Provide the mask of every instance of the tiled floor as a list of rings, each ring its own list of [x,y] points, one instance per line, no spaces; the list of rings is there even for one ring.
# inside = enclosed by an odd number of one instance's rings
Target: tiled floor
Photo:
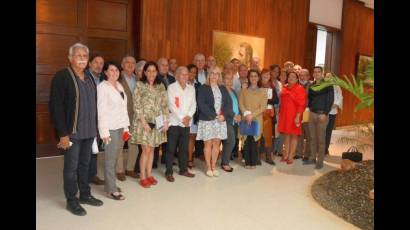
[[[93,195],[104,201],[104,205],[100,207],[84,206],[88,214],[83,217],[74,216],[65,209],[62,178],[63,158],[59,157],[37,160],[37,194],[36,198],[37,208],[37,230],[66,230],[70,229],[83,230],[135,230],[139,229],[148,230],[174,229],[179,230],[191,229],[196,230],[215,230],[219,229],[228,230],[276,230],[300,230],[309,229],[344,230],[357,228],[324,209],[314,201],[310,194],[310,186],[314,180],[324,173],[337,168],[340,161],[340,154],[348,148],[339,144],[331,144],[331,156],[327,157],[325,167],[319,171],[313,169],[314,166],[302,166],[300,159],[290,166],[280,163],[278,158],[276,167],[265,164],[254,170],[244,169],[238,162],[233,162],[234,173],[226,173],[220,170],[221,174],[219,178],[208,178],[203,174],[204,165],[197,160],[196,177],[192,179],[175,175],[176,182],[172,183],[167,182],[163,176],[164,167],[153,171],[159,181],[159,185],[145,190],[137,184],[137,180],[127,177],[126,182],[118,182],[118,186],[125,192],[126,200],[122,201],[115,201],[104,196],[103,186],[92,186]],[[332,142],[346,132],[335,130]],[[365,159],[373,159],[373,152],[368,151],[365,155]],[[102,167],[103,154],[98,161]]]

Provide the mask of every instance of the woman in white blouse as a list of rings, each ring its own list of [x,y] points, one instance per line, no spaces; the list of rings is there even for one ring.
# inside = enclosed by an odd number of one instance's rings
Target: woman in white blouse
[[[115,169],[118,150],[123,147],[124,139],[126,140],[129,135],[128,128],[130,124],[129,121],[127,109],[127,98],[122,86],[118,81],[120,73],[118,66],[112,62],[106,62],[103,69],[105,80],[98,85],[97,90],[98,127],[100,136],[104,142],[105,146],[105,166],[104,170],[105,184],[105,191],[109,197],[118,200],[124,200],[125,198],[122,192],[117,188],[116,184]]]

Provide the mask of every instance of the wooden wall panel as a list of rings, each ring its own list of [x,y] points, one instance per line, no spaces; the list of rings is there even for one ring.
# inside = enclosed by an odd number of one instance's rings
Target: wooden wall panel
[[[143,0],[142,6],[143,10],[141,33],[141,49],[138,57],[155,60],[162,56],[169,58],[174,57],[181,66],[192,62],[193,57],[196,53],[201,52],[208,56],[212,54],[212,30],[219,30],[261,37],[265,38],[265,66],[275,63],[282,64],[287,60],[292,60],[303,65],[304,59],[309,0],[257,0],[198,0],[194,1],[188,0]]]
[[[77,42],[81,42],[89,46],[91,53],[97,51],[101,52],[107,59],[114,60],[119,62],[124,55],[129,54],[134,55],[133,18],[139,18],[133,16],[134,8],[133,0],[112,0],[108,1],[96,0],[37,0],[36,9],[37,18],[36,37],[36,129],[37,156],[40,157],[61,154],[55,147],[57,141],[54,128],[50,121],[48,110],[48,105],[51,80],[56,72],[68,65],[68,50],[70,46]]]
[[[344,0],[343,11],[342,32],[341,36],[342,42],[340,68],[340,73],[349,76],[355,74],[356,60],[356,55],[360,53],[369,55],[373,55],[374,45],[374,11],[371,9],[366,7],[360,2],[356,0]],[[344,102],[344,109],[338,118],[337,117],[336,125],[340,126],[347,125],[351,125],[357,122],[362,122],[371,121],[373,116],[373,109],[368,109],[354,112],[354,108],[359,102],[354,96],[343,90]]]
[[[55,0],[51,1],[45,0],[37,0],[36,5],[36,19],[37,23],[46,23],[50,24],[66,26],[71,27],[76,27],[78,24],[78,0]]]
[[[106,29],[110,30],[127,31],[127,4],[115,2],[103,1],[98,0],[94,1],[95,0],[90,0],[88,8],[88,28]]]
[[[93,51],[91,52],[96,52],[102,54],[105,60],[113,60],[117,62],[120,62],[127,51],[127,40],[113,39],[94,38],[90,38],[88,39],[88,43],[89,49]]]

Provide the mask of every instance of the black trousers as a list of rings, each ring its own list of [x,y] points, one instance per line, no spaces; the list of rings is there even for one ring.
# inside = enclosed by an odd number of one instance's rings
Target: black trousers
[[[233,127],[234,127],[235,139],[235,145],[232,152],[232,156],[235,158],[236,157],[238,157],[239,149],[239,143],[238,132],[239,126],[236,122]]]
[[[204,150],[203,152],[204,146],[204,142],[201,140],[196,140],[195,143],[194,151],[194,155],[196,158],[200,158],[199,157],[204,155]]]
[[[178,149],[178,161],[180,172],[181,173],[187,172],[188,154],[188,147],[190,127],[170,126],[167,133],[167,146],[168,148],[166,152],[166,170],[165,175],[173,175],[173,164],[174,156]]]
[[[335,126],[336,114],[335,115],[329,114],[329,121],[326,128],[325,146],[326,153],[330,152],[329,151],[329,147],[331,139],[332,133],[333,130]]]
[[[247,138],[246,138],[243,151],[245,160],[245,165],[248,166],[256,166],[258,159],[258,155],[257,142],[255,141],[253,136],[247,136]]]
[[[98,154],[95,154],[91,153],[91,157],[89,165],[88,178],[89,183],[91,183],[97,175],[97,158]]]
[[[64,151],[64,167],[63,171],[64,187],[64,191],[67,201],[77,200],[76,195],[79,189],[80,191],[80,198],[88,198],[91,194],[89,183],[89,165],[94,138],[82,139],[71,139],[70,137],[70,141],[74,144],[71,147]]]

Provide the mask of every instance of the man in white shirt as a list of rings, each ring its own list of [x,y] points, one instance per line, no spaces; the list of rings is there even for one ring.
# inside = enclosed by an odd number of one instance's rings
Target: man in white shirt
[[[342,91],[340,87],[336,85],[333,86],[334,92],[334,101],[331,110],[329,114],[329,120],[328,124],[326,128],[326,135],[325,139],[326,147],[325,146],[326,151],[325,154],[329,155],[329,147],[333,129],[334,130],[336,117],[338,113],[338,109],[342,110],[343,102],[343,98]],[[327,73],[325,77],[326,78],[330,77],[332,75],[331,73]]]
[[[205,68],[205,56],[201,53],[199,53],[194,56],[194,58],[193,63],[197,66],[198,70],[198,77],[197,81],[202,84],[204,84],[206,80],[206,76],[207,74]]]
[[[190,128],[193,116],[196,110],[196,99],[194,86],[187,84],[188,76],[188,68],[181,66],[176,69],[176,82],[169,85],[167,92],[168,96],[168,106],[170,111],[169,122],[169,128],[167,134],[168,148],[166,154],[166,170],[165,174],[166,178],[169,182],[174,182],[173,169],[172,170],[174,155],[178,147],[179,174],[188,177],[194,177],[195,175],[188,171],[187,162],[188,164],[188,145]]]

